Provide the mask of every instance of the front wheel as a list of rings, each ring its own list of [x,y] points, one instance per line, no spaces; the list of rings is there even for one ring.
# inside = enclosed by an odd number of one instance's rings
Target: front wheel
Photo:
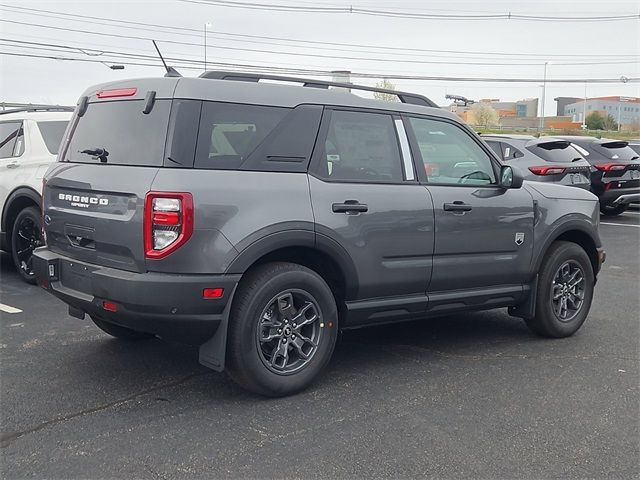
[[[329,362],[336,342],[338,321],[336,303],[329,286],[316,272],[297,264],[278,262],[264,265],[251,272],[243,279],[234,298],[229,324],[227,358],[228,372],[235,381],[250,391],[268,396],[283,396],[293,394],[306,388],[317,378]]]
[[[35,207],[27,207],[19,212],[13,224],[11,236],[11,250],[13,261],[20,276],[26,283],[35,284],[36,280],[33,268],[33,250],[43,244],[41,230],[41,220],[40,211]]]
[[[630,204],[621,204],[619,205],[600,205],[600,211],[603,215],[608,216],[615,216],[619,215],[627,210]]]
[[[536,308],[534,318],[526,321],[530,329],[540,335],[549,337],[560,338],[572,335],[581,327],[588,315],[593,295],[594,279],[593,267],[587,254],[581,246],[571,242],[559,241],[552,244],[547,254],[540,271],[537,288]]]

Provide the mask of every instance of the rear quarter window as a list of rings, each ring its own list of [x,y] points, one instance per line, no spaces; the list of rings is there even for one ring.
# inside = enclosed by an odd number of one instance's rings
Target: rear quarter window
[[[281,121],[290,110],[286,108],[228,103],[204,102],[202,108],[194,168],[221,169],[236,168],[249,156]]]
[[[45,122],[37,122],[37,125],[43,138],[46,148],[52,155],[56,155],[58,153],[59,147],[68,123],[67,121],[47,121]]]

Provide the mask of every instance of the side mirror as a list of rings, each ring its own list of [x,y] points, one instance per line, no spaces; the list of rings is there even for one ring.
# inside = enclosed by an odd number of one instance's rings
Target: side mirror
[[[503,188],[509,189],[514,188],[521,188],[523,181],[523,177],[519,171],[519,170],[510,166],[502,166],[500,173],[500,180],[499,185]]]

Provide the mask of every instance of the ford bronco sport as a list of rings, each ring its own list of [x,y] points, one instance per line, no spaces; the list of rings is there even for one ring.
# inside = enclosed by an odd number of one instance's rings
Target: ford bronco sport
[[[580,328],[589,312],[596,277],[604,257],[598,232],[598,200],[591,192],[559,185],[524,182],[516,169],[502,164],[489,147],[454,115],[440,109],[423,96],[396,91],[399,103],[365,99],[344,89],[377,90],[371,87],[243,73],[207,72],[200,78],[155,78],[103,84],[86,91],[78,103],[57,161],[46,174],[43,212],[46,246],[35,250],[35,269],[40,285],[68,304],[71,316],[88,317],[111,336],[127,339],[160,338],[200,345],[200,362],[214,369],[226,369],[237,382],[256,393],[275,396],[291,394],[307,387],[328,364],[339,330],[463,311],[508,307],[511,315],[523,318],[534,332],[551,337],[567,337]]]

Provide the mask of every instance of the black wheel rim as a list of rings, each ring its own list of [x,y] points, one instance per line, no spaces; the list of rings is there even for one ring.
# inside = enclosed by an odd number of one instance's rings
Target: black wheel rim
[[[34,273],[32,264],[33,260],[33,253],[34,249],[42,245],[40,229],[39,225],[31,217],[24,217],[16,227],[17,229],[14,239],[15,244],[14,247],[18,266],[26,276],[32,277]]]
[[[560,321],[565,322],[571,321],[580,311],[584,302],[586,282],[584,272],[580,264],[572,260],[564,262],[558,269],[551,286],[551,298],[552,308],[556,316]]]
[[[314,297],[306,291],[294,289],[290,289],[282,292],[272,298],[262,312],[258,321],[256,332],[256,339],[257,347],[261,360],[268,369],[275,373],[282,375],[288,375],[299,371],[310,363],[316,353],[321,340],[323,327],[321,312]]]

